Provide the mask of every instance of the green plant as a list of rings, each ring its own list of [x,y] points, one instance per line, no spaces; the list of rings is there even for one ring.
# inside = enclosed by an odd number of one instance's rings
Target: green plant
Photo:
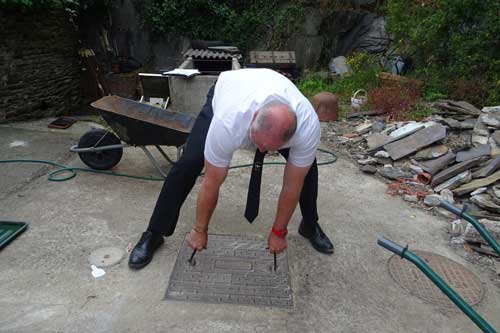
[[[14,6],[24,8],[74,8],[79,6],[84,7],[95,5],[103,5],[107,6],[111,4],[113,0],[56,0],[0,0],[0,5]]]
[[[426,104],[421,102],[417,102],[417,103],[411,106],[404,110],[402,115],[400,116],[406,120],[421,121],[426,118],[432,115],[435,111]]]
[[[400,0],[391,0],[386,3],[387,28],[394,38],[395,43],[399,52],[411,58],[416,69],[415,74],[425,80],[430,93],[424,94],[432,96],[436,94],[450,95],[450,81],[471,81],[482,82],[483,86],[490,89],[481,99],[478,106],[487,102],[499,103],[498,94],[492,89],[500,77],[500,44],[500,2],[496,0],[418,0],[414,1]],[[441,84],[435,79],[439,77]]]
[[[304,9],[311,4],[305,0],[293,0],[285,4],[279,0],[251,0],[245,1],[223,0],[218,1],[210,0],[194,0],[190,1],[168,0],[152,0],[145,3],[141,2],[136,3],[137,7],[145,6],[142,16],[144,25],[158,38],[166,34],[177,34],[196,39],[220,40],[238,46],[241,50],[245,51],[267,40],[272,48],[277,49],[284,47],[287,40],[300,26],[304,18]]]
[[[271,48],[276,50],[283,49],[286,45],[287,40],[290,35],[297,30],[304,21],[305,17],[304,7],[301,4],[293,3],[288,5],[281,8],[278,12],[274,19],[273,24],[271,43]]]
[[[379,86],[379,82],[378,75],[381,69],[377,57],[367,53],[358,53],[347,58],[348,63],[353,71],[352,75],[335,79],[332,81],[317,73],[312,73],[307,75],[299,81],[298,86],[302,93],[309,98],[320,92],[324,91],[333,93],[337,95],[341,103],[346,104],[350,104],[350,99],[352,95],[356,90],[361,89],[367,90]]]

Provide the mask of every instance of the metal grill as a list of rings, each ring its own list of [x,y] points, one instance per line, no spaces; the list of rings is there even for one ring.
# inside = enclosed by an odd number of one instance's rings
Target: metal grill
[[[174,267],[165,296],[166,300],[176,300],[215,303],[227,303],[249,305],[289,308],[293,307],[292,293],[288,271],[287,252],[282,253],[277,256],[278,268],[275,272],[273,268],[273,257],[266,248],[266,242],[258,239],[246,237],[217,235],[209,235],[208,248],[195,256],[195,265],[191,266],[188,262],[192,251],[184,240]]]
[[[242,55],[238,53],[221,51],[206,49],[190,49],[184,53],[184,58],[192,57],[193,59],[216,60],[232,60],[233,57],[236,57],[238,60],[242,58]]]

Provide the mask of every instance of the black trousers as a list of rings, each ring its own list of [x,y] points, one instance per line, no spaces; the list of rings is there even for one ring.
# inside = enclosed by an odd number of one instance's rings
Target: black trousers
[[[149,223],[148,230],[159,233],[166,236],[172,235],[176,226],[181,208],[186,198],[193,187],[204,166],[204,153],[205,141],[213,115],[212,102],[214,91],[214,86],[208,92],[206,102],[197,118],[188,138],[186,146],[180,159],[171,168],[164,183]],[[304,221],[311,227],[315,226],[318,220],[317,209],[318,177],[317,163],[315,159],[304,181],[304,184],[301,192],[299,204]],[[279,153],[287,159],[289,152],[289,148],[280,150]]]

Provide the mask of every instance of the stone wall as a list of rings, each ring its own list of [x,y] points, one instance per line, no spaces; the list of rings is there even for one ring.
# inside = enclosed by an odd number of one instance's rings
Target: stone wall
[[[73,26],[69,21],[68,13],[61,11],[48,11],[43,13],[38,10],[21,12],[13,9],[0,9],[0,123],[4,122],[67,114],[79,106],[80,69],[78,53],[78,36]]]

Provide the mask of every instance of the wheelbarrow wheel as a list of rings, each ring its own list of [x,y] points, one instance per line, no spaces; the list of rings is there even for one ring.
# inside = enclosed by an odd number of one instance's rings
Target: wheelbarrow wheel
[[[108,170],[118,164],[122,157],[123,153],[123,148],[114,148],[93,152],[79,152],[80,159],[88,166],[97,170]],[[108,131],[101,129],[92,129],[83,135],[80,139],[78,144],[78,148],[87,148],[121,144],[121,140],[114,134]]]

